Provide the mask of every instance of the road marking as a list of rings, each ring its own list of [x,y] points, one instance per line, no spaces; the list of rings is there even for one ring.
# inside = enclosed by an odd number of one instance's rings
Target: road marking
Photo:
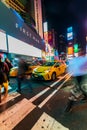
[[[45,89],[30,99],[29,101],[32,102],[42,95],[47,92],[50,88],[47,88]]]
[[[61,88],[66,81],[68,81],[71,76],[69,76],[61,85],[60,84],[56,90],[54,90],[46,99],[45,98],[43,102],[41,102],[41,105],[40,103],[38,107],[41,108],[45,105],[48,100],[57,92],[58,92],[60,88]]]
[[[20,96],[22,94],[15,92],[11,94],[8,94],[7,98],[5,99],[7,100],[2,101],[0,104],[0,106],[3,105],[8,102],[12,100],[15,100],[15,98]],[[4,96],[5,95],[2,95],[2,99]]]
[[[33,110],[37,107],[31,103],[26,99],[25,98],[23,99],[22,100],[11,107],[9,108],[5,111],[0,114],[0,126],[2,123],[3,128],[5,126],[8,128],[5,130],[11,130],[21,121]]]
[[[39,93],[30,99],[29,101],[32,102],[41,96],[45,93],[50,89],[48,86],[47,88],[43,90]],[[59,81],[60,81],[60,80],[59,79]]]
[[[64,126],[59,122],[54,119],[54,118],[47,114],[48,113],[43,112],[42,114],[35,124],[32,128],[31,130],[70,130],[68,128]]]
[[[32,102],[34,101],[45,93],[50,89],[48,86],[47,88],[43,90],[39,93],[30,99],[29,101]],[[64,76],[56,82],[56,84],[64,78],[67,77],[65,76],[69,74],[67,74]],[[54,85],[55,86],[54,82],[51,86],[50,84],[51,89]]]

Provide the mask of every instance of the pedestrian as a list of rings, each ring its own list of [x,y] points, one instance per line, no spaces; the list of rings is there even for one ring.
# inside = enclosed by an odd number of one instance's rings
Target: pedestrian
[[[10,70],[13,66],[11,62],[8,58],[5,58],[5,62],[8,66],[7,77],[9,82],[9,74]]]
[[[20,92],[21,92],[21,85],[24,80],[29,86],[32,91],[32,87],[31,84],[29,80],[30,78],[30,74],[27,73],[28,67],[28,65],[25,60],[21,58],[19,61],[18,68],[18,73],[17,77],[18,87],[17,91]]]
[[[4,96],[6,99],[8,92],[8,81],[6,72],[8,68],[7,68],[6,64],[2,61],[2,57],[3,58],[1,54],[0,56],[0,103],[1,101],[1,90],[3,86],[4,88]]]
[[[87,76],[87,57],[85,56],[78,56],[80,57],[76,57],[71,60],[70,60],[68,68],[68,72],[71,73],[74,80],[75,85],[74,89],[71,90],[72,94],[76,96],[77,97],[82,96],[80,95],[84,94],[83,89],[83,83],[86,82],[85,77],[87,77],[86,74]]]
[[[9,71],[13,66],[11,62],[8,58],[5,58],[5,62],[6,62],[9,68]]]

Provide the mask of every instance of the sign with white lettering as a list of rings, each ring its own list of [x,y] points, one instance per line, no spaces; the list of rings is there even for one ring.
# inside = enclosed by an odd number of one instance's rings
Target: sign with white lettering
[[[7,8],[1,1],[0,3],[0,18],[1,16],[0,23],[0,29],[4,30],[8,35],[15,37],[15,38],[20,40],[33,46],[42,50],[45,50],[45,43],[43,43],[43,41],[39,35],[33,27],[28,25],[25,23],[23,23],[25,22],[18,17],[20,16],[15,15],[15,14],[12,10],[12,9]]]

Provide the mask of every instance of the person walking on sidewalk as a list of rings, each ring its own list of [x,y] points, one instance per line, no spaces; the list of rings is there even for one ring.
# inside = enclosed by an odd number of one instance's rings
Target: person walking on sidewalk
[[[17,91],[20,92],[21,92],[21,85],[24,80],[25,80],[25,81],[29,86],[29,87],[32,92],[32,87],[31,83],[29,79],[30,79],[30,74],[26,73],[26,72],[28,69],[28,65],[25,60],[21,58],[19,61],[18,69],[18,73],[17,77],[18,87]]]
[[[74,89],[73,89],[70,91],[74,94],[72,95],[80,95],[78,96],[82,95],[82,92],[83,94],[85,90],[83,91],[84,84],[83,86],[85,80],[84,80],[86,76],[87,78],[87,56],[83,56],[85,55],[77,57],[76,57],[71,60],[69,65],[68,68],[68,72],[70,73],[71,71],[72,75],[72,76],[74,80],[75,85]],[[85,87],[87,88],[87,84]]]

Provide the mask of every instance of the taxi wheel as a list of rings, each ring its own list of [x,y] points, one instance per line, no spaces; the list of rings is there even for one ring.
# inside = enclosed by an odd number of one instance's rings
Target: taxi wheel
[[[56,73],[54,72],[51,77],[51,80],[55,80],[56,78]]]

